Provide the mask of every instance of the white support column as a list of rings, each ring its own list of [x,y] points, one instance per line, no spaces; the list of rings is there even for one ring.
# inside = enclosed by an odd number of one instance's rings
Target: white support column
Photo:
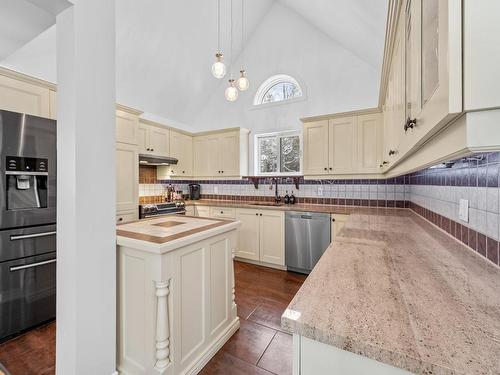
[[[170,322],[168,306],[169,285],[170,281],[169,280],[162,282],[157,282],[156,285],[157,309],[156,316],[156,360],[155,367],[161,374],[170,363]]]
[[[115,233],[115,49],[115,11],[114,0],[70,0],[75,4],[57,16],[58,133],[57,252],[57,336],[56,371],[58,375],[96,374],[111,375],[116,371],[116,260]]]

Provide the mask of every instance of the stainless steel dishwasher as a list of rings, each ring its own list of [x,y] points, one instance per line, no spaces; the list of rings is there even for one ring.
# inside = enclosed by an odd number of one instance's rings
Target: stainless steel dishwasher
[[[293,211],[285,213],[285,263],[288,270],[308,274],[313,268],[331,242],[331,232],[330,215],[322,213],[298,212]]]

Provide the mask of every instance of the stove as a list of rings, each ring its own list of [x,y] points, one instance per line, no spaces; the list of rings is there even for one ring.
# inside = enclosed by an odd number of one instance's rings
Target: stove
[[[160,215],[166,215],[179,214],[184,215],[186,212],[185,207],[185,203],[182,201],[178,201],[176,202],[169,202],[165,203],[149,204],[139,205],[139,219],[149,218]]]

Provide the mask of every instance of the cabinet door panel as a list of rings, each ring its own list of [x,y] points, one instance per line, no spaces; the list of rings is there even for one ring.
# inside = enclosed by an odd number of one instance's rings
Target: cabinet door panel
[[[239,169],[240,154],[239,145],[240,138],[239,136],[239,132],[235,133],[229,133],[220,135],[219,145],[220,149],[220,168],[222,176],[237,176],[240,174]]]
[[[304,126],[303,142],[304,146],[304,157],[303,155],[304,171],[304,175],[314,175],[329,174],[329,149],[328,140],[329,129],[328,120],[311,123],[306,123]]]
[[[149,144],[150,152],[155,155],[164,156],[169,156],[169,130],[153,126],[150,126],[148,130],[149,134],[148,139],[149,137]]]
[[[145,154],[149,153],[148,147],[149,149],[148,129],[146,125],[140,124],[138,126],[137,135],[137,139],[138,149],[140,154]]]
[[[138,129],[139,125],[137,116],[121,111],[116,111],[116,142],[124,143],[126,144],[137,145],[138,141],[137,137],[138,135]]]
[[[358,159],[359,165],[357,170],[361,173],[376,173],[380,171],[380,167],[382,155],[382,131],[381,114],[373,114],[367,115],[359,116],[357,120],[358,128]]]
[[[259,260],[259,249],[260,245],[259,241],[260,221],[259,210],[243,209],[236,209],[236,219],[240,221],[241,225],[239,229],[239,243],[235,255],[238,257],[253,260]]]
[[[184,134],[178,133],[174,131],[170,131],[170,156],[178,159],[178,164],[169,167],[172,176],[191,176],[193,172],[193,144],[192,137]]]
[[[284,212],[266,210],[262,210],[259,215],[260,219],[260,260],[264,262],[280,265],[285,265],[284,238]]]
[[[0,109],[43,117],[50,118],[50,97],[49,89],[0,75]]]
[[[117,211],[137,210],[138,202],[138,153],[136,147],[134,146],[118,143],[116,147],[116,177]]]
[[[357,137],[356,120],[355,116],[330,120],[329,131],[329,136],[330,140],[329,145],[329,165],[333,173],[355,173],[356,168],[357,148],[356,135]]]
[[[204,136],[202,137],[195,137],[193,142],[194,154],[194,167],[196,176],[220,176],[219,157],[219,136]]]

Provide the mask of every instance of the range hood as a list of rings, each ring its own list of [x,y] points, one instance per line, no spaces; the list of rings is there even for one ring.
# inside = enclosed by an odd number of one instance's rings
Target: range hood
[[[139,157],[139,164],[141,165],[162,166],[171,165],[175,165],[178,163],[178,159],[171,157],[154,156],[148,155],[144,155],[140,154]]]

